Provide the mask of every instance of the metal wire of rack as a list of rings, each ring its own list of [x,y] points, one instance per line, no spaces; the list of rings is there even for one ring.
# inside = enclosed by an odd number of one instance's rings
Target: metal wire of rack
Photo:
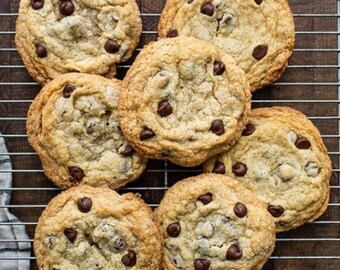
[[[253,98],[253,107],[280,105],[290,106],[304,112],[320,130],[333,162],[333,172],[331,182],[331,197],[328,209],[322,217],[313,223],[304,225],[293,231],[279,234],[275,251],[264,269],[292,269],[296,270],[319,269],[340,269],[340,199],[339,164],[340,150],[339,146],[340,134],[340,43],[338,38],[340,34],[340,0],[309,1],[291,0],[289,2],[292,8],[296,24],[296,45],[289,65],[282,78],[271,86],[256,92]],[[13,43],[19,0],[1,0],[0,6],[0,131],[8,147],[13,169],[0,171],[2,173],[11,173],[13,177],[13,188],[0,189],[0,192],[12,192],[12,204],[8,206],[0,205],[0,208],[8,207],[22,222],[0,222],[0,226],[13,225],[25,225],[30,239],[18,239],[17,242],[33,242],[35,226],[42,211],[50,199],[60,192],[44,175],[38,156],[28,144],[25,129],[26,113],[30,104],[40,89],[39,85],[29,77]],[[141,179],[123,188],[120,192],[138,192],[151,207],[156,207],[168,187],[178,180],[201,172],[201,168],[182,168],[165,161],[151,161]],[[143,32],[140,46],[136,51],[135,56],[140,51],[143,45],[157,38],[156,26],[165,1],[138,0],[143,20]],[[31,260],[31,269],[37,269],[33,252],[30,257],[20,258],[10,258],[0,257],[0,270],[2,260]],[[118,67],[118,76],[122,78],[134,59]],[[0,239],[0,243],[14,241],[9,239]],[[0,152],[0,156],[8,154]]]

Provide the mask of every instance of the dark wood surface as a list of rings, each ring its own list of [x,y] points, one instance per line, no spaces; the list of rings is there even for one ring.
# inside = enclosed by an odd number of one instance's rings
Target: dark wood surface
[[[338,106],[338,71],[337,67],[312,67],[323,65],[338,66],[337,49],[337,34],[314,34],[302,32],[311,32],[338,31],[336,16],[302,16],[298,14],[337,14],[337,0],[290,0],[296,23],[296,49],[290,61],[290,66],[277,84],[256,92],[254,96],[253,107],[259,107],[277,105],[287,105],[299,110],[309,116],[324,136],[324,140],[331,155],[334,170],[339,169]],[[334,171],[332,176],[331,185],[335,186],[331,191],[331,203],[326,212],[319,220],[327,223],[317,223],[307,224],[295,230],[279,234],[273,257],[266,265],[264,269],[279,270],[308,270],[313,269],[336,270],[340,269],[340,260],[330,258],[336,256],[340,257],[340,230],[339,183],[338,172]],[[13,187],[18,188],[34,188],[30,191],[18,190],[13,192],[12,204],[24,207],[10,209],[22,222],[37,222],[44,207],[35,207],[41,205],[46,205],[52,197],[59,193],[42,172],[32,172],[28,170],[41,170],[40,159],[35,155],[11,155],[14,170],[24,170],[13,174]],[[180,179],[200,173],[201,168],[186,169],[161,161],[150,161],[147,170],[139,180],[128,186],[137,188],[136,192],[140,193],[145,201],[150,204],[158,204],[165,191],[165,186],[170,186]],[[32,100],[40,90],[40,86],[24,84],[34,82],[23,67],[0,67],[0,100]],[[25,135],[25,118],[30,102],[1,102],[0,107],[0,132],[6,135]],[[25,137],[16,136],[12,138],[6,136],[6,143],[10,153],[29,153],[33,152]],[[0,50],[0,66],[22,65],[22,61],[15,50]],[[138,0],[141,13],[160,13],[166,1],[144,0]],[[15,31],[16,16],[8,16],[0,15],[0,32]],[[1,0],[0,5],[0,13],[17,13],[19,0]],[[148,31],[156,30],[159,16],[143,16],[143,30]],[[15,48],[14,34],[0,34],[0,48]],[[157,34],[143,34],[139,48],[157,38]],[[35,225],[27,225],[27,232],[33,240]],[[126,69],[119,69],[119,77],[123,79]],[[328,51],[314,51],[309,49],[335,49]],[[24,118],[21,120],[5,120],[4,117],[13,118]],[[50,189],[43,191],[33,189],[43,187]],[[31,269],[37,269],[33,259]],[[330,100],[330,102],[321,102],[320,100]],[[297,102],[305,99],[309,102]]]

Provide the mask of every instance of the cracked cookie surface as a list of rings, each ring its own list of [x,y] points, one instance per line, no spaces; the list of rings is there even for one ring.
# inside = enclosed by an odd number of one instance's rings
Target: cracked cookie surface
[[[138,43],[141,32],[141,20],[138,6],[134,0],[107,0],[101,1],[95,0],[21,0],[16,29],[16,45],[19,52],[27,69],[34,79],[43,85],[61,74],[72,72],[78,72],[104,75],[111,77],[115,75],[116,64],[128,60]]]
[[[77,270],[91,269],[98,270],[108,270],[113,269],[122,270],[126,269],[137,270],[159,270],[161,257],[161,238],[158,226],[154,221],[152,210],[139,197],[130,193],[121,195],[108,188],[98,188],[82,185],[63,192],[51,200],[40,218],[35,232],[34,249],[39,269],[44,270],[60,269]]]
[[[249,0],[237,1],[215,0],[210,1],[204,0],[168,0],[162,13],[158,29],[160,37],[171,37],[179,35],[188,36],[193,36],[200,39],[209,41],[215,44],[225,51],[233,56],[237,63],[247,74],[253,91],[268,85],[278,79],[284,71],[293,48],[295,40],[295,30],[293,16],[286,0]]]
[[[262,108],[253,110],[250,119],[242,136],[232,149],[208,160],[204,165],[204,171],[225,174],[237,179],[252,191],[265,205],[274,218],[276,223],[277,232],[293,229],[307,222],[311,222],[323,214],[326,210],[329,198],[329,183],[332,169],[330,159],[320,134],[316,127],[301,113],[288,107],[274,107],[272,108]]]
[[[183,269],[188,270],[206,270],[210,269],[219,270],[231,269],[248,270],[260,270],[271,254],[275,245],[275,225],[272,218],[263,205],[253,194],[237,181],[229,177],[216,174],[203,174],[198,176],[188,178],[178,182],[168,190],[155,212],[157,221],[160,225],[164,240],[164,267],[168,270]]]
[[[229,148],[240,136],[247,120],[250,109],[250,88],[244,72],[237,67],[233,59],[213,44],[190,37],[179,37],[170,39],[163,39],[153,43],[144,48],[132,66],[124,80],[124,90],[121,96],[119,108],[119,114],[122,131],[128,142],[147,157],[158,159],[168,159],[179,165],[186,166],[196,166],[211,156]]]
[[[107,186],[114,189],[118,188],[138,178],[146,167],[146,159],[134,151],[124,138],[120,130],[118,119],[118,100],[122,87],[120,81],[115,79],[110,80],[97,75],[71,73],[60,76],[46,85],[35,99],[29,109],[27,121],[27,128],[28,140],[40,157],[46,175],[58,186],[65,189],[75,185],[84,184],[95,186]]]

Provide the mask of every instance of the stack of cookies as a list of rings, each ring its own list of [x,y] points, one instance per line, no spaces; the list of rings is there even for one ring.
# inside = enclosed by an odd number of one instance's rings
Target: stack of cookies
[[[244,1],[206,0],[168,0],[160,19],[159,28],[160,39],[146,46],[137,57],[123,81],[114,78],[116,65],[128,59],[138,44],[141,31],[141,20],[137,4],[131,0],[60,0],[21,0],[17,25],[16,44],[28,71],[44,87],[33,102],[28,112],[27,131],[29,141],[40,157],[46,176],[64,191],[50,202],[40,218],[36,231],[34,247],[39,269],[125,269],[148,270],[169,269],[221,270],[225,269],[260,270],[273,252],[276,232],[287,231],[314,220],[324,213],[328,204],[331,163],[318,130],[302,113],[286,107],[263,108],[251,110],[251,93],[277,80],[285,70],[294,45],[294,23],[292,14],[286,0],[248,0]],[[158,208],[153,213],[137,194],[120,195],[114,191],[139,178],[146,166],[147,158],[168,160],[180,166],[191,167],[203,164],[204,174],[179,181],[166,193]]]

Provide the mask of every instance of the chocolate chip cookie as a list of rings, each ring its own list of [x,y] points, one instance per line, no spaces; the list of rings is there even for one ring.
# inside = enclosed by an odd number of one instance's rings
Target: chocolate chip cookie
[[[51,201],[43,212],[36,228],[34,243],[34,249],[39,269],[80,269],[109,270],[113,269],[122,270],[126,269],[141,270],[153,270],[160,269],[161,253],[161,236],[158,226],[154,221],[153,214],[144,201],[132,193],[121,195],[108,188],[96,188],[83,185],[68,190],[60,194]]]
[[[190,270],[206,270],[210,269],[219,270],[231,269],[236,270],[260,270],[271,254],[275,245],[275,226],[274,221],[261,202],[247,189],[237,181],[229,177],[216,174],[201,174],[178,182],[168,190],[156,211],[156,218],[161,226],[164,240],[164,262],[166,269],[171,270],[181,269]]]
[[[34,79],[43,85],[58,75],[70,72],[79,72],[104,75],[111,77],[115,75],[116,64],[128,60],[138,43],[141,32],[141,20],[138,6],[134,0],[113,1],[103,0],[21,0],[16,29],[16,45],[19,52],[27,69]]]
[[[235,59],[238,64],[247,74],[253,91],[268,85],[278,79],[284,71],[293,48],[295,40],[295,30],[293,16],[286,0],[247,0],[237,1],[215,0],[211,1],[203,0],[168,0],[162,14],[159,25],[159,33],[160,37],[173,37],[178,35],[189,36],[193,36],[200,39],[209,41],[217,45],[226,52],[231,54]]]
[[[70,73],[58,77],[46,85],[35,99],[29,109],[27,123],[28,140],[40,157],[46,175],[58,186],[64,189],[81,184],[88,184],[94,186],[107,186],[114,189],[118,188],[133,180],[137,179],[145,168],[147,160],[136,152],[125,140],[120,130],[118,119],[118,100],[121,89],[121,82],[115,79],[110,80],[97,75]]]
[[[213,44],[190,37],[178,37],[171,39],[162,39],[147,46],[138,56],[124,80],[124,90],[121,96],[119,108],[119,115],[122,130],[128,142],[136,148],[136,150],[148,157],[155,159],[167,159],[179,165],[186,166],[194,166],[200,164],[209,157],[229,148],[240,136],[248,119],[250,108],[250,88],[244,72],[239,68],[231,57]]]
[[[250,120],[243,132],[242,137],[232,149],[208,160],[204,167],[206,171],[229,175],[237,179],[252,191],[266,206],[268,210],[275,219],[277,231],[286,231],[297,227],[306,222],[311,222],[323,214],[327,207],[329,196],[329,183],[332,169],[331,162],[318,130],[302,113],[287,107],[275,107],[271,108],[262,108],[253,110]]]

